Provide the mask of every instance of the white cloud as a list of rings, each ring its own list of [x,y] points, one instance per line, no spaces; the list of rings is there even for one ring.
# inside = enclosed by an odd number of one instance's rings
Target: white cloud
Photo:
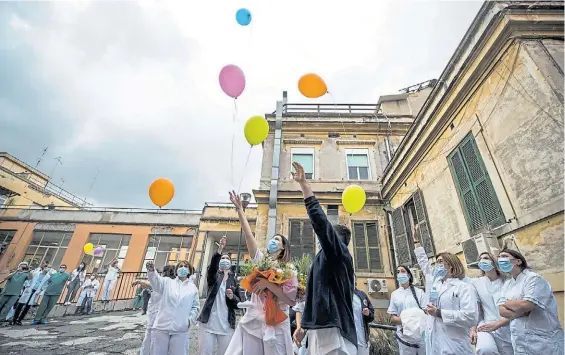
[[[78,154],[82,151],[97,151],[110,143],[121,142],[126,146],[140,141],[156,147],[156,157],[165,155],[180,166],[199,173],[186,177],[192,182],[185,187],[197,190],[200,201],[190,203],[190,207],[197,207],[205,200],[225,200],[225,191],[231,187],[230,166],[233,102],[220,90],[217,74],[225,64],[237,64],[244,70],[247,80],[246,90],[237,101],[239,122],[235,125],[236,141],[235,181],[239,183],[248,149],[242,133],[246,117],[273,111],[284,90],[288,90],[290,102],[306,102],[297,91],[297,80],[303,74],[314,71],[324,77],[336,101],[375,102],[379,96],[421,80],[437,77],[474,15],[460,13],[480,6],[475,3],[459,9],[453,4],[363,0],[349,3],[317,0],[301,1],[266,1],[262,0],[201,2],[170,0],[145,0],[137,4],[130,2],[52,2],[47,20],[33,21],[12,14],[10,25],[23,40],[33,48],[38,58],[42,80],[49,82],[59,98],[50,104],[73,129],[73,134],[59,142],[60,155]],[[242,190],[257,188],[262,152],[257,146],[253,150]],[[235,22],[235,12],[240,7],[250,8],[253,17],[252,26],[242,27]],[[426,33],[440,38],[430,40],[429,53],[409,51]],[[468,22],[436,14],[446,5]],[[432,28],[433,26],[455,27],[451,33],[439,33]],[[146,164],[149,170],[153,165],[139,155],[132,164]],[[121,164],[119,149],[109,159]],[[413,5],[425,10],[413,13]],[[447,42],[451,48],[435,48]],[[155,175],[167,175],[167,171],[156,171]],[[328,97],[313,101],[332,102]]]

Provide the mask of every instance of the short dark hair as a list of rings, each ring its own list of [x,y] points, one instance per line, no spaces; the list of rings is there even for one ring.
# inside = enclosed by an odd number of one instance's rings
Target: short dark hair
[[[344,243],[348,246],[350,242],[351,238],[351,232],[349,228],[345,225],[341,224],[335,224],[333,227],[336,232],[342,239]]]
[[[527,261],[523,255],[517,251],[516,251],[509,249],[503,249],[499,254],[500,256],[500,253],[506,253],[511,255],[515,258],[521,261],[521,264],[516,266],[519,266],[521,270],[523,270],[527,268],[529,268]]]

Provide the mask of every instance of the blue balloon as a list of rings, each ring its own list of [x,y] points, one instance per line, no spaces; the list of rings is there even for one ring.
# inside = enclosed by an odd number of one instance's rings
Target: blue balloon
[[[250,24],[252,17],[250,11],[244,8],[240,8],[236,13],[236,20],[238,24],[242,26],[246,26]]]

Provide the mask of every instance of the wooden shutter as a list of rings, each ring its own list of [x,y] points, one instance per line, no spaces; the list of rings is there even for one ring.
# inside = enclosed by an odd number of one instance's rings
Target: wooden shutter
[[[301,220],[290,220],[290,247],[291,255],[293,256],[300,257],[301,253]]]
[[[302,251],[300,255],[307,254],[314,256],[315,254],[315,241],[314,243],[315,234],[313,230],[313,226],[309,220],[303,221],[302,240]],[[295,254],[290,254],[293,255]]]
[[[312,225],[309,220],[290,220],[290,248],[292,257],[300,258],[304,254],[309,254],[314,257],[315,251],[315,236]]]
[[[416,216],[418,221],[419,229],[419,235],[421,244],[424,248],[429,258],[435,256],[435,250],[432,236],[430,228],[426,210],[422,194],[420,190],[417,190],[413,197],[413,200],[416,212]]]
[[[468,172],[484,220],[489,227],[497,227],[505,223],[505,218],[491,182],[477,147],[474,137],[471,135],[462,143],[460,150]]]
[[[364,223],[360,222],[355,222],[357,223],[353,223],[353,235],[355,251],[355,264],[356,270],[361,271],[369,271],[368,255],[367,250],[365,231]]]
[[[383,269],[382,264],[380,249],[380,243],[377,223],[371,222],[366,222],[366,230],[368,250],[369,260],[369,264],[371,272]]]
[[[392,212],[392,227],[395,244],[395,253],[396,253],[399,265],[412,265],[413,263],[410,251],[413,246],[409,245],[404,221],[403,212],[403,208],[399,207]]]
[[[475,235],[488,226],[494,227],[502,225],[505,221],[501,208],[477,148],[473,135],[469,135],[462,142],[458,148],[449,155],[449,163],[456,185],[458,192],[465,214],[465,218],[471,235]]]

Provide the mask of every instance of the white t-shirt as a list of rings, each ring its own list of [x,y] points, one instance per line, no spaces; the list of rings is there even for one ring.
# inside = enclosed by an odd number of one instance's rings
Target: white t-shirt
[[[228,309],[225,298],[226,286],[226,282],[224,281],[219,288],[207,323],[201,323],[200,326],[203,330],[213,334],[224,335],[228,335],[230,331],[230,326],[228,320]]]
[[[357,348],[353,343],[348,340],[343,338],[338,327],[333,328],[317,329],[311,329],[307,331],[308,345],[308,355],[325,355],[333,351],[339,350],[342,353],[346,355],[357,355]]]
[[[108,269],[105,278],[105,280],[114,281],[112,280],[117,280],[118,274],[120,270],[117,268],[112,266],[108,266]]]
[[[360,297],[356,293],[353,296],[353,307],[354,319],[357,337],[358,346],[363,347],[367,347],[367,344],[365,334],[364,324],[362,311],[365,307]]]

